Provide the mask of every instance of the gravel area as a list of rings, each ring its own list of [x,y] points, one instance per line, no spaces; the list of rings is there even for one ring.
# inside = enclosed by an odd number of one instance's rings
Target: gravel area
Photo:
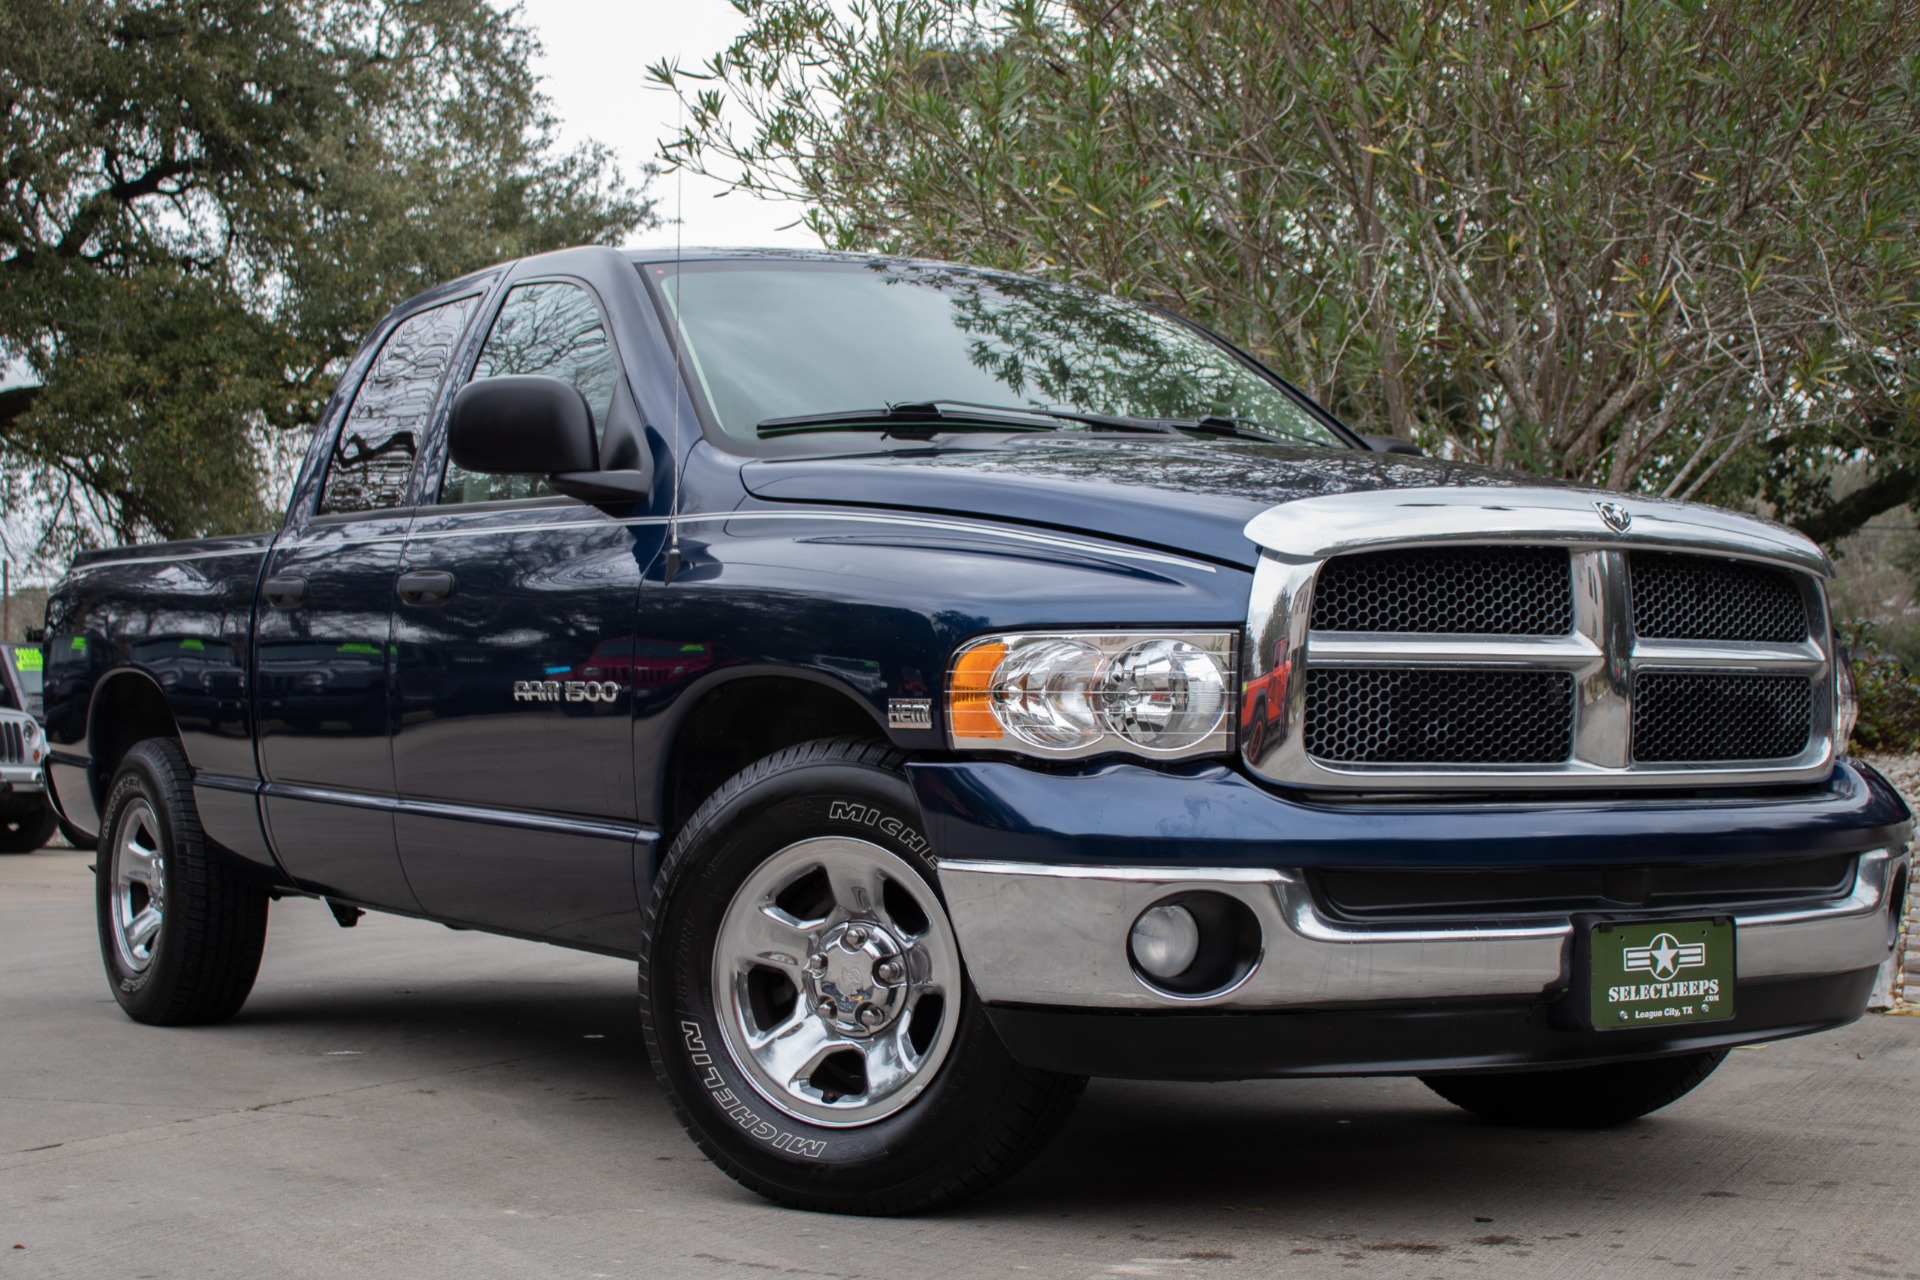
[[[1886,988],[1875,998],[1890,1001],[1896,1011],[1907,1013],[1920,1012],[1920,909],[1920,895],[1915,895],[1910,888],[1905,916],[1907,925],[1895,949],[1901,964],[1886,980]],[[1888,778],[1916,809],[1920,809],[1920,754],[1867,756],[1866,760]]]
[[[1863,758],[1894,783],[1912,805],[1920,795],[1920,754],[1905,754],[1901,755],[1870,755]]]

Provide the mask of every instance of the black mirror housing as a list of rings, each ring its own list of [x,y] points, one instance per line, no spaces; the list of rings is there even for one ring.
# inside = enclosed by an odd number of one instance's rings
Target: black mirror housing
[[[467,471],[486,474],[549,474],[593,472],[598,466],[592,411],[581,392],[567,381],[547,376],[507,376],[473,380],[453,399],[448,422],[449,453],[454,462]]]
[[[1392,435],[1369,435],[1360,436],[1370,451],[1419,457],[1425,457],[1424,452],[1412,442]]]

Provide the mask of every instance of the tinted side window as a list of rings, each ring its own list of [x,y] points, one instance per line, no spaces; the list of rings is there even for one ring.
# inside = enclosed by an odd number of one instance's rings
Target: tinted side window
[[[426,420],[475,300],[468,298],[418,313],[400,324],[386,340],[357,393],[335,445],[319,507],[319,514],[360,512],[406,505],[408,480]]]
[[[569,283],[547,282],[517,286],[508,295],[482,349],[473,378],[540,374],[566,380],[581,391],[591,409],[596,432],[603,430],[616,388],[617,367],[597,306],[586,289]],[[540,496],[552,492],[541,477],[471,474],[449,461],[440,496],[441,503],[474,502]]]

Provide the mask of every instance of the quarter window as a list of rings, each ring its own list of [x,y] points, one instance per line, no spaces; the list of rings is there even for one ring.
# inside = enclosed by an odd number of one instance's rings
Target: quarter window
[[[319,508],[319,514],[350,513],[405,506],[414,459],[442,381],[475,300],[468,298],[421,312],[397,325],[386,340],[355,397],[334,447]]]
[[[543,375],[565,380],[580,390],[592,412],[595,431],[602,432],[614,397],[618,370],[597,305],[585,288],[566,282],[542,282],[517,286],[508,295],[482,349],[472,377]],[[552,492],[542,477],[474,474],[449,461],[440,497],[442,503],[478,502],[543,496]]]

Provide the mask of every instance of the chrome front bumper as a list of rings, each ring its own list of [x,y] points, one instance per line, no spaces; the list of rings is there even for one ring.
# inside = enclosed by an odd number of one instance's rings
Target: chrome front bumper
[[[12,794],[39,794],[45,789],[41,770],[37,765],[10,765],[0,765],[0,784],[10,787]]]
[[[1330,921],[1316,909],[1301,873],[1283,870],[1082,867],[942,859],[940,882],[973,983],[987,1003],[1134,1010],[1183,1008],[1274,1009],[1465,997],[1541,997],[1568,981],[1574,926],[1569,918],[1409,927],[1363,927]],[[1905,847],[1861,853],[1851,894],[1806,907],[1736,913],[1737,977],[1744,981],[1844,974],[1879,965],[1890,952],[1888,894],[1910,858]],[[1227,990],[1200,996],[1180,996],[1152,987],[1134,971],[1128,953],[1129,932],[1139,913],[1165,896],[1198,889],[1234,896],[1252,911],[1263,933],[1263,952],[1243,979]]]

